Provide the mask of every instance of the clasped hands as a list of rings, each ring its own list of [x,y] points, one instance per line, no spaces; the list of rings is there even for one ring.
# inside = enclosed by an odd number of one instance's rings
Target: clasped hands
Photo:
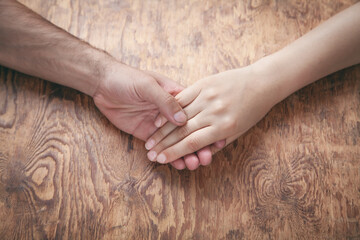
[[[73,88],[92,96],[97,107],[116,127],[146,142],[145,147],[149,151],[147,155],[150,160],[162,163],[171,163],[176,169],[195,169],[200,165],[210,164],[212,154],[237,138],[255,124],[269,111],[271,107],[295,91],[327,75],[360,62],[360,28],[353,26],[358,26],[360,19],[359,15],[360,3],[355,4],[331,18],[284,48],[246,67],[223,72],[200,80],[185,89],[175,82],[157,73],[142,71],[126,66],[104,52],[92,47],[53,25],[18,2],[9,0],[1,2],[0,7],[5,14],[0,14],[0,64],[47,80]],[[16,17],[17,21],[8,21]]]
[[[148,151],[147,155],[149,159],[163,164],[168,163],[178,169],[186,168],[193,170],[202,165],[207,165],[211,163],[212,155],[236,139],[262,118],[272,106],[273,102],[263,88],[261,71],[255,71],[252,65],[247,67],[224,72],[202,79],[185,89],[175,82],[157,73],[141,71],[122,64],[110,67],[106,75],[99,85],[93,96],[95,104],[104,115],[118,128],[138,138],[146,141],[145,147]]]
[[[261,76],[250,66],[244,68],[227,71],[200,80],[191,86],[182,91],[175,97],[183,108],[188,118],[187,124],[181,126],[177,126],[170,122],[167,122],[165,117],[160,115],[156,118],[155,123],[159,128],[146,142],[145,147],[149,151],[147,155],[149,160],[161,163],[172,163],[174,167],[181,169],[183,166],[181,157],[185,155],[185,165],[190,169],[194,169],[198,166],[193,152],[197,152],[201,165],[208,165],[211,161],[211,155],[238,138],[262,118],[270,109],[275,103],[261,86],[260,80],[265,76]],[[188,159],[189,153],[192,158]]]

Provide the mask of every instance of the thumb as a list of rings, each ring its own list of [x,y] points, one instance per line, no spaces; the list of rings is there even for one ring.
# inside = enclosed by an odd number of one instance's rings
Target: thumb
[[[178,126],[184,125],[187,121],[187,117],[184,111],[176,100],[171,94],[167,92],[160,86],[156,80],[151,83],[146,90],[145,88],[144,90],[144,94],[148,100],[156,105],[159,109],[160,113],[164,115],[169,121]]]

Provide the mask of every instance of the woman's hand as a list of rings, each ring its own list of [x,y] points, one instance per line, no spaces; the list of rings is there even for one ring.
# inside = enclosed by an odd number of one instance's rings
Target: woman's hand
[[[360,21],[360,2],[336,15],[281,50],[247,67],[218,74],[199,81],[189,88],[180,93],[177,98],[182,106],[186,106],[185,111],[189,119],[187,124],[178,128],[170,123],[167,123],[148,140],[146,144],[155,145],[148,154],[150,160],[162,163],[170,162],[179,157],[217,141],[225,138],[227,144],[234,140],[255,124],[269,111],[272,106],[297,90],[327,75],[346,67],[360,63],[360,28],[356,27]]]
[[[179,93],[176,97],[188,116],[188,121],[185,125],[178,127],[173,124],[168,122],[151,136],[147,141],[153,143],[154,147],[148,152],[148,156],[151,161],[156,161],[160,163],[166,163],[171,162],[185,155],[196,151],[222,139],[226,139],[226,144],[228,144],[236,139],[263,118],[266,114],[277,101],[276,93],[272,92],[273,88],[268,88],[266,83],[270,77],[260,68],[251,65],[244,68],[228,71],[200,80],[193,85]],[[213,145],[212,152],[217,150]]]

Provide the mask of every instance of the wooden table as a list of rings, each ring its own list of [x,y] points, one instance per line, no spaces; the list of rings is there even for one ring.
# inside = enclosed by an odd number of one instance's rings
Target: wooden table
[[[358,65],[331,75],[299,91],[274,107],[262,121],[216,156],[211,166],[194,171],[178,171],[169,166],[158,165],[148,162],[142,142],[116,129],[96,108],[91,98],[74,90],[0,67],[0,239],[253,239],[360,239],[360,66]],[[119,1],[111,0],[92,1],[82,0],[22,0],[23,3],[55,24],[97,47],[107,51],[125,63],[135,67],[157,71],[187,85],[205,76],[229,69],[245,66],[281,48],[341,10],[351,5],[355,0],[283,1],[261,0],[246,1],[136,0]]]

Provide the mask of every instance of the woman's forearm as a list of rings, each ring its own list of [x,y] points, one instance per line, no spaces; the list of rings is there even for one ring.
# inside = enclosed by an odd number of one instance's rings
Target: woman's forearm
[[[226,145],[240,136],[265,116],[272,106],[297,90],[331,73],[360,62],[360,2],[350,8],[338,14],[283,49],[247,67],[223,72],[200,80],[177,95],[178,100],[182,106],[186,106],[184,109],[189,119],[186,125],[179,127],[167,123],[149,138],[147,144],[151,143],[148,154],[149,160],[167,163],[219,140],[226,139]],[[213,152],[219,150],[214,148]]]
[[[91,46],[52,24],[16,1],[0,0],[0,64],[15,69],[19,71],[45,79],[70,87],[74,88],[89,95],[93,95],[99,81],[103,76],[106,63],[113,61],[111,57],[105,53],[92,47]]]
[[[301,88],[325,76],[344,68],[360,63],[360,2],[339,13],[281,50],[255,63],[254,66],[261,66],[260,68],[266,69],[264,79],[265,88],[270,88],[274,95],[275,103],[282,100],[292,93]]]

